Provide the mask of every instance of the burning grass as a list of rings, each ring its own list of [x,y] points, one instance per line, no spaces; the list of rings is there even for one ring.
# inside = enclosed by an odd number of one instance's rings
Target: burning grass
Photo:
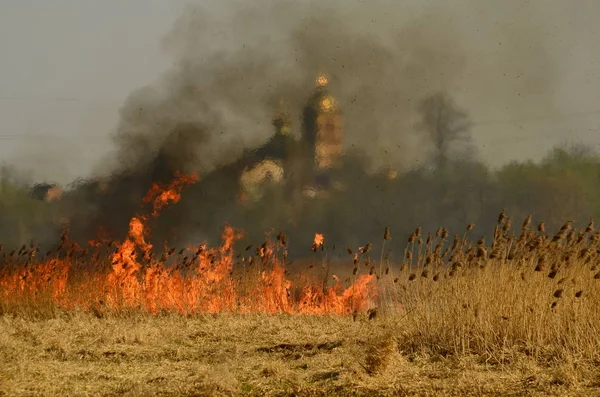
[[[0,309],[6,313],[30,312],[39,313],[78,308],[96,313],[140,310],[155,314],[159,312],[175,312],[181,314],[230,312],[251,313],[349,314],[372,308],[377,297],[376,276],[371,273],[356,276],[350,285],[344,285],[336,275],[336,282],[331,284],[328,275],[323,279],[314,272],[292,278],[286,272],[287,250],[287,237],[281,232],[275,241],[268,239],[248,254],[234,255],[234,245],[242,236],[242,232],[226,225],[220,247],[210,248],[203,244],[178,250],[165,246],[163,253],[155,256],[157,250],[148,241],[149,234],[148,221],[159,214],[160,209],[169,203],[176,203],[184,186],[195,181],[194,177],[181,175],[167,186],[154,185],[143,201],[152,205],[150,216],[142,215],[131,218],[128,238],[119,243],[102,237],[89,242],[89,247],[83,248],[70,241],[66,230],[57,249],[38,259],[40,250],[32,241],[29,246],[24,245],[18,252],[3,253],[4,265],[0,274],[0,293],[4,297]],[[317,234],[313,251],[323,247],[324,236]]]
[[[96,379],[90,388],[106,395],[120,387],[130,394],[166,393],[211,394],[343,393],[353,388],[369,393],[427,394],[429,390],[460,394],[507,393],[595,395],[600,384],[600,291],[600,236],[592,222],[579,231],[568,221],[554,234],[547,233],[543,222],[534,227],[530,215],[515,232],[505,211],[501,213],[490,244],[474,237],[476,225],[467,225],[465,232],[452,237],[444,227],[425,237],[420,227],[409,237],[402,262],[393,264],[385,254],[384,245],[395,243],[388,228],[382,232],[381,251],[376,253],[371,242],[357,249],[348,248],[348,261],[341,266],[313,259],[306,270],[288,272],[287,237],[282,233],[236,256],[234,244],[242,232],[226,226],[220,247],[211,248],[201,245],[178,251],[167,246],[159,258],[148,239],[148,216],[133,217],[128,238],[123,243],[99,239],[86,248],[71,243],[66,233],[58,250],[41,257],[34,242],[13,253],[4,252],[5,264],[0,275],[1,353],[8,365],[0,374],[5,379],[18,375],[21,382],[30,383],[43,365],[72,369],[62,374],[62,390],[75,390],[78,377]],[[144,201],[152,204],[152,217],[169,201],[176,202],[184,185],[194,180],[183,178],[168,186],[155,186]],[[113,367],[122,363],[134,364],[141,372],[116,376]],[[317,233],[312,249],[314,258],[326,249],[327,237]],[[21,385],[13,382],[10,390],[20,390]],[[217,375],[220,367],[227,376]],[[150,370],[160,366],[160,374]]]

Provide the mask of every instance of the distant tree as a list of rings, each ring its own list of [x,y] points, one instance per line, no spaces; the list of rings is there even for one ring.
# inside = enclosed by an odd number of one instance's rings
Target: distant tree
[[[553,148],[543,160],[542,165],[551,170],[558,172],[575,169],[584,170],[600,163],[600,158],[596,152],[589,146],[582,144],[573,144],[569,145],[563,145]]]
[[[589,146],[582,144],[572,144],[559,146],[551,150],[547,156],[542,161],[541,166],[545,174],[553,176],[560,179],[569,179],[578,181],[581,188],[579,192],[573,192],[571,193],[581,195],[586,201],[594,217],[600,216],[600,158],[596,152]]]
[[[539,164],[531,161],[526,163],[513,162],[502,167],[496,174],[499,187],[499,196],[502,202],[501,204],[514,220],[522,221],[529,213],[533,213],[535,222],[543,220],[550,229],[560,227],[567,219],[572,219],[578,222],[586,222],[593,213],[593,206],[587,193],[590,186],[586,177],[577,170],[571,168],[555,167],[550,164]]]
[[[428,97],[421,102],[419,109],[422,119],[419,127],[423,131],[427,133],[435,148],[434,161],[437,169],[442,169],[446,167],[450,152],[454,145],[459,142],[468,143],[470,140],[470,132],[471,124],[465,112],[457,107],[453,100],[445,93],[439,92]]]

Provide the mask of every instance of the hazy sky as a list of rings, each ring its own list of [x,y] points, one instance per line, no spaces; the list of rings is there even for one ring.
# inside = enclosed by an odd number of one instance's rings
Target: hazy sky
[[[33,172],[33,177],[65,183],[79,176],[85,176],[114,148],[110,138],[118,119],[118,110],[130,92],[155,80],[174,61],[161,51],[161,42],[183,10],[186,2],[171,0],[95,0],[0,0],[0,163],[11,163]],[[480,82],[475,86],[457,86],[455,96],[460,104],[469,109],[475,125],[473,133],[482,159],[495,166],[510,160],[529,158],[538,159],[552,146],[568,140],[585,142],[597,146],[600,142],[600,52],[598,26],[598,0],[580,0],[569,2],[554,0],[541,1],[540,17],[549,21],[542,30],[545,48],[555,65],[557,82],[549,92],[519,89],[503,91],[507,112],[486,105],[484,97],[495,95],[487,90],[484,77],[487,65],[494,62],[495,52],[501,51],[503,38],[519,39],[505,33],[517,28],[526,33],[527,28],[510,26],[511,5],[521,2],[507,0],[505,13],[484,32],[477,29],[470,32],[475,49],[480,35],[485,35],[485,48],[469,57],[462,77],[466,82],[471,72]],[[512,78],[517,79],[521,58],[508,65]],[[534,104],[549,101],[555,104],[552,110]],[[489,44],[498,36],[498,46],[490,49]],[[467,21],[472,15],[467,9],[462,16]],[[501,78],[495,73],[490,79]],[[496,15],[486,16],[493,21]],[[216,7],[223,3],[214,1]]]
[[[133,89],[152,82],[169,64],[169,59],[160,52],[160,42],[181,12],[183,2],[159,0],[96,1],[92,0],[1,0],[0,8],[0,162],[14,163],[22,167],[32,164],[35,170],[34,176],[64,182],[88,172],[112,147],[110,136],[118,119],[118,110],[126,97]]]

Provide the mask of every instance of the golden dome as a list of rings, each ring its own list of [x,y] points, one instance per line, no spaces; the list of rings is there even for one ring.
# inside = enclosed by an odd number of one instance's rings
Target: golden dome
[[[323,87],[327,85],[329,81],[329,80],[328,76],[324,73],[322,73],[316,78],[315,82],[318,88],[319,87]]]
[[[334,97],[330,95],[326,95],[321,99],[320,104],[320,109],[325,112],[335,111],[336,107],[337,104],[335,99]]]

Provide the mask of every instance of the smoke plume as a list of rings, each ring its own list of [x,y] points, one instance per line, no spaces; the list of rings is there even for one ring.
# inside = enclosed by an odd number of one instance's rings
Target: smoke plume
[[[553,60],[548,58],[543,37],[544,29],[551,21],[542,21],[538,8],[532,3],[513,2],[509,3],[468,1],[452,2],[361,2],[321,1],[277,2],[261,0],[250,3],[235,1],[222,5],[190,5],[162,43],[167,54],[174,59],[174,67],[159,82],[132,94],[122,110],[117,136],[121,148],[118,169],[143,165],[158,152],[172,132],[183,124],[196,127],[206,139],[194,152],[197,156],[185,165],[205,172],[236,159],[244,148],[257,146],[272,134],[271,120],[282,100],[286,111],[291,112],[296,134],[299,130],[301,109],[314,88],[314,79],[321,71],[331,75],[331,89],[344,111],[347,147],[360,146],[379,164],[390,162],[397,168],[406,168],[423,157],[425,143],[414,131],[417,102],[432,92],[445,91],[465,101],[472,113],[484,102],[486,108],[505,108],[512,92],[548,92],[556,78]],[[553,103],[538,102],[538,106],[552,108]]]
[[[100,225],[122,237],[130,217],[140,210],[141,199],[152,182],[168,182],[176,172],[198,172],[201,183],[184,191],[183,200],[158,220],[154,230],[158,239],[213,238],[226,222],[252,228],[292,227],[279,218],[272,220],[267,208],[245,211],[236,206],[238,169],[228,168],[246,149],[258,147],[273,134],[272,117],[282,110],[291,114],[293,133],[300,135],[302,109],[315,88],[314,81],[319,73],[327,73],[330,79],[329,88],[343,110],[347,151],[366,153],[362,165],[372,171],[385,166],[404,172],[429,161],[432,144],[417,128],[419,103],[434,92],[446,92],[472,113],[512,118],[512,108],[506,106],[516,92],[549,92],[557,78],[555,61],[548,56],[544,33],[552,21],[540,12],[543,2],[451,1],[379,1],[373,2],[317,1],[281,2],[258,0],[189,5],[161,45],[173,61],[173,67],[157,81],[131,94],[121,110],[116,136],[118,155],[99,169],[111,176],[107,179],[80,181],[64,202],[74,236],[92,237]],[[371,206],[399,207],[393,189],[385,191],[375,182],[366,182],[366,176],[357,179],[362,188],[374,189],[378,203],[345,196],[347,211],[372,210]],[[304,218],[302,233],[315,233],[320,227],[340,239],[358,241],[342,218],[322,215]],[[387,217],[384,211],[374,215],[373,230],[362,229],[364,235],[377,232]],[[538,109],[554,110],[553,98],[535,102]]]

